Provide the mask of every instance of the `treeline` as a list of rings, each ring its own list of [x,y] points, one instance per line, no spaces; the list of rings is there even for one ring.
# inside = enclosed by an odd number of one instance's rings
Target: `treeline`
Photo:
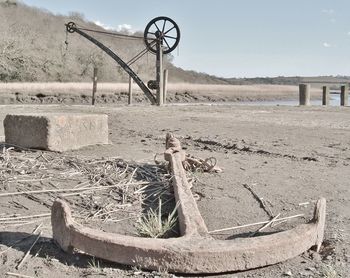
[[[302,77],[296,76],[288,77],[280,76],[278,77],[267,77],[245,78],[229,78],[225,80],[234,85],[247,85],[258,84],[281,85],[297,85],[301,83],[312,83],[317,84],[328,83],[332,84],[333,83],[350,83],[350,76],[328,76],[306,77]]]

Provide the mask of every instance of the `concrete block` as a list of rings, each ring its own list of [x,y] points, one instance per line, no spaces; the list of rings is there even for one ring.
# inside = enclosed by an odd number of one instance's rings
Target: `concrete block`
[[[88,114],[66,113],[47,113],[37,114],[26,114],[6,115],[4,122],[5,143],[14,144],[22,147],[56,151],[60,152],[77,149],[85,146],[99,144],[108,144],[108,116],[101,114]]]

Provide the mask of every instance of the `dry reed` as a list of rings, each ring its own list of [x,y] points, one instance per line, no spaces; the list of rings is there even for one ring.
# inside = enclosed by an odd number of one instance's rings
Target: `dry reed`
[[[262,84],[252,85],[225,85],[203,84],[179,83],[168,83],[168,89],[169,93],[182,93],[209,94],[246,96],[261,95],[292,95],[298,93],[298,86],[286,85],[266,85]],[[77,83],[60,83],[56,82],[46,83],[0,83],[0,93],[5,94],[3,93],[11,94],[16,93],[35,95],[39,93],[43,93],[46,95],[73,95],[85,93],[90,95],[92,88],[92,84],[87,82]],[[128,91],[128,83],[98,83],[98,90],[99,94],[113,94]],[[135,83],[133,87],[136,94],[141,92],[137,85]]]
[[[117,157],[96,159],[85,157],[78,157],[39,151],[17,151],[13,148],[0,147],[0,190],[3,194],[0,208],[7,201],[21,210],[25,209],[27,214],[1,214],[0,223],[7,225],[16,226],[34,223],[33,218],[41,216],[47,216],[54,200],[58,197],[63,198],[73,206],[74,216],[78,221],[87,222],[118,222],[138,218],[149,209],[157,205],[155,201],[161,198],[166,205],[172,200],[171,187],[171,178],[164,167],[150,164],[144,164],[133,162],[127,162]],[[47,208],[42,211],[33,213],[27,206],[23,198],[29,199]],[[64,192],[70,192],[67,194],[60,194]]]

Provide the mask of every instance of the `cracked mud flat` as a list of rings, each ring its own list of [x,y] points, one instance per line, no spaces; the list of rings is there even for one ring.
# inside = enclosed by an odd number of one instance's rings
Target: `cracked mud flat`
[[[281,217],[305,212],[305,217],[293,220],[266,231],[266,233],[288,229],[309,219],[311,215],[315,200],[322,196],[327,198],[327,216],[324,248],[319,256],[311,251],[286,262],[271,266],[239,273],[231,273],[210,277],[286,277],[290,274],[294,277],[346,277],[350,275],[350,191],[350,108],[332,107],[328,108],[316,107],[301,108],[297,107],[188,106],[150,107],[119,107],[59,106],[11,105],[0,107],[0,117],[2,121],[7,113],[69,111],[92,113],[106,113],[109,117],[110,139],[113,144],[102,146],[92,146],[65,154],[76,156],[86,156],[96,158],[118,156],[124,159],[153,163],[154,154],[164,152],[164,139],[166,132],[172,132],[177,135],[188,153],[204,158],[214,156],[225,172],[218,174],[196,173],[197,181],[191,191],[198,196],[198,205],[209,230],[268,220],[269,216],[244,185],[248,185],[266,201],[274,214],[281,213]],[[83,255],[68,255],[62,252],[50,241],[51,231],[47,228],[32,253],[35,257],[30,257],[20,271],[16,271],[15,266],[29,247],[31,241],[7,252],[5,256],[0,254],[0,277],[7,272],[17,272],[35,277],[89,277],[151,277],[159,274],[135,271],[127,267],[101,261],[100,268],[90,268],[91,257]],[[36,225],[19,227],[0,227],[0,251],[6,248],[14,241],[31,232]],[[0,200],[0,212],[9,215],[20,213],[24,215],[46,212],[47,208],[43,206],[31,207],[29,211],[9,205],[9,201],[19,200],[14,197]],[[259,227],[217,234],[215,237],[228,239],[248,235]],[[0,127],[0,141],[4,140],[2,127]]]

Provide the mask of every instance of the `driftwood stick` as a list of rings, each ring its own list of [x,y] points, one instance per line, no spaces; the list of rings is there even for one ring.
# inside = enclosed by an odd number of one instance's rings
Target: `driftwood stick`
[[[42,230],[37,236],[35,240],[30,247],[20,262],[17,266],[16,269],[19,269],[23,264],[27,258],[29,256],[30,252],[37,242],[41,236],[42,234]]]
[[[15,277],[28,278],[33,278],[35,277],[20,274],[16,273],[6,272],[6,275]]]
[[[115,184],[117,185],[103,186],[88,187],[80,188],[60,189],[37,190],[31,191],[13,192],[0,194],[0,197],[4,197],[20,195],[29,194],[33,194],[52,193],[66,192],[81,191],[98,190],[102,190],[111,188],[116,187],[122,186],[125,184]],[[151,184],[148,182],[141,182],[137,183],[128,183],[128,185],[138,185]]]
[[[244,187],[251,192],[251,193],[254,197],[260,204],[261,206],[270,217],[273,218],[274,216],[273,212],[271,210],[266,204],[263,198],[258,195],[248,184],[243,184]]]
[[[281,221],[295,218],[299,217],[303,217],[305,215],[303,214],[297,214],[299,215],[295,215],[287,217],[281,218],[274,220],[265,221],[254,223],[237,226],[220,229],[209,231],[210,234],[213,233],[221,232],[226,231],[240,229],[242,228],[254,226],[266,224],[271,222],[272,223]]]

